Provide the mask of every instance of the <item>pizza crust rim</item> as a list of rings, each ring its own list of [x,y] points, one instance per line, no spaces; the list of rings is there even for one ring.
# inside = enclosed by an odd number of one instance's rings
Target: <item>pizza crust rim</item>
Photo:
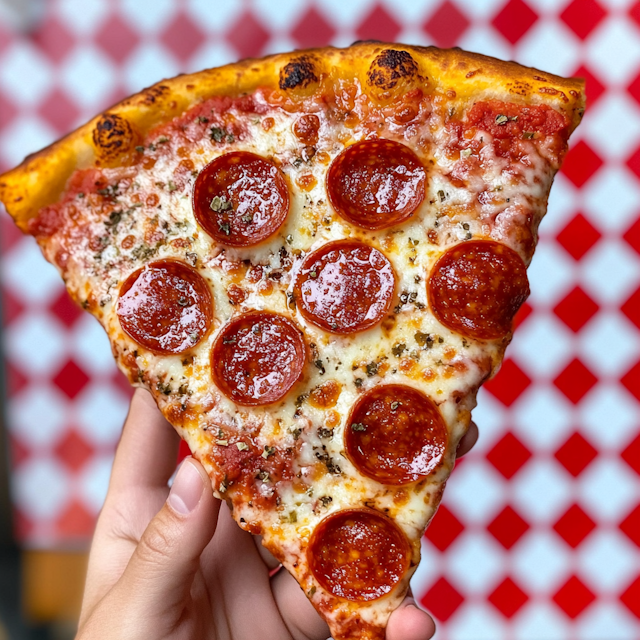
[[[91,166],[117,166],[124,156],[121,150],[109,148],[109,140],[100,140],[100,132],[108,125],[106,135],[122,121],[130,126],[130,131],[119,132],[130,149],[155,127],[170,121],[198,103],[216,96],[235,97],[250,94],[260,88],[282,92],[285,96],[298,101],[313,96],[313,88],[327,73],[338,79],[358,79],[370,89],[372,81],[367,79],[367,73],[378,56],[385,51],[408,53],[418,66],[418,72],[428,86],[430,78],[435,78],[436,85],[454,90],[456,99],[467,101],[484,95],[523,104],[546,104],[563,113],[569,119],[569,134],[579,125],[585,106],[584,79],[563,78],[532,68],[455,48],[443,49],[364,40],[345,48],[325,47],[272,55],[259,59],[250,59],[161,81],[123,100],[53,144],[25,158],[19,166],[0,176],[0,200],[21,230],[28,233],[28,224],[41,208],[57,201],[74,171]]]

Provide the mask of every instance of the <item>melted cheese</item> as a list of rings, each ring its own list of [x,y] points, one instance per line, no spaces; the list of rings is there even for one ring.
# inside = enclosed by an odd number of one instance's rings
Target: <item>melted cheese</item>
[[[319,113],[322,124],[315,154],[310,161],[300,160],[302,145],[291,131],[296,115],[271,106],[267,114],[276,123],[265,133],[261,118],[231,111],[247,127],[245,136],[232,143],[219,144],[205,138],[188,152],[197,172],[219,155],[232,150],[248,150],[277,162],[288,180],[291,198],[290,216],[275,236],[256,247],[230,249],[219,246],[196,224],[191,205],[192,178],[180,189],[169,189],[179,157],[174,153],[160,155],[152,169],[137,171],[113,207],[123,211],[120,221],[109,229],[108,243],[98,255],[88,248],[88,237],[105,235],[104,215],[85,214],[83,235],[72,241],[72,257],[64,273],[69,287],[79,301],[94,299],[93,310],[110,336],[121,369],[151,390],[167,416],[189,415],[175,425],[210,473],[219,498],[233,498],[234,487],[221,487],[225,471],[217,468],[208,453],[215,445],[218,427],[242,435],[250,424],[260,426],[254,441],[260,447],[292,447],[298,452],[293,467],[304,489],[289,482],[278,485],[277,507],[267,512],[245,502],[234,501],[234,516],[240,523],[259,523],[267,546],[279,549],[285,564],[297,577],[317,605],[335,608],[335,600],[318,586],[306,565],[305,549],[312,532],[321,520],[335,511],[367,505],[389,514],[406,534],[413,547],[412,570],[382,602],[358,603],[359,615],[373,624],[383,625],[395,602],[402,597],[419,556],[420,537],[438,504],[445,481],[453,467],[457,443],[468,427],[478,385],[497,368],[507,341],[480,342],[460,336],[440,324],[429,309],[425,282],[434,263],[448,247],[473,237],[492,237],[509,245],[529,260],[513,229],[522,223],[521,208],[531,212],[534,222],[542,217],[553,171],[532,141],[516,182],[504,159],[494,157],[490,134],[482,132],[482,169],[470,176],[465,187],[455,186],[450,177],[460,160],[444,152],[449,141],[442,113],[435,109],[413,126],[402,130],[384,123],[377,134],[405,143],[415,151],[428,169],[428,190],[423,204],[409,222],[383,231],[364,232],[343,221],[330,206],[324,186],[329,164],[346,146],[371,134],[364,124],[351,129],[332,120],[329,111]],[[404,383],[425,392],[438,405],[450,437],[443,463],[425,480],[403,487],[388,487],[361,475],[345,455],[342,438],[352,405],[363,392],[378,384]],[[397,279],[392,316],[373,329],[347,336],[332,335],[307,322],[289,302],[295,276],[305,255],[329,241],[344,238],[360,238],[382,250],[392,263]],[[248,411],[229,400],[215,387],[210,374],[210,350],[221,328],[236,314],[254,309],[273,311],[290,317],[302,330],[307,344],[316,346],[317,354],[306,364],[303,377],[280,403]],[[188,356],[158,356],[144,350],[122,332],[116,313],[118,290],[124,280],[147,261],[172,258],[194,265],[211,286],[214,302],[213,330]],[[323,409],[311,404],[305,394],[331,379],[341,390],[335,406]],[[44,248],[51,261],[69,239],[53,237]],[[243,288],[246,297],[239,305],[230,303],[228,291],[232,283]],[[137,207],[134,194],[157,194],[158,205]],[[246,277],[247,264],[262,267],[263,277],[253,284]],[[299,187],[301,176],[313,175],[317,184],[307,191]],[[127,170],[106,170],[105,175],[112,181],[122,180]],[[333,423],[332,436],[321,438],[317,429]],[[500,195],[480,204],[478,196],[482,191]],[[264,482],[257,487],[267,495],[274,490]],[[122,249],[126,237],[133,237],[132,248]],[[317,454],[330,462],[323,469]],[[154,231],[159,239],[150,245]],[[426,344],[422,334],[432,336]]]

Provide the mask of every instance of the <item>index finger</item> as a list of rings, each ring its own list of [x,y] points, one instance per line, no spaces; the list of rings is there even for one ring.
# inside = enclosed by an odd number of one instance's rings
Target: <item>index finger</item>
[[[180,438],[158,409],[150,393],[142,389],[137,389],[133,396],[128,415],[125,421],[122,435],[116,451],[108,493],[125,491],[133,487],[148,489],[166,488],[168,481],[176,467]]]
[[[96,605],[120,578],[142,533],[147,526],[149,521],[161,506],[168,492],[167,483],[176,466],[179,438],[157,408],[148,391],[137,389],[132,399],[120,442],[117,449],[106,501],[98,521],[91,549],[81,616],[81,621],[85,620]],[[131,490],[138,490],[136,496],[131,496]]]

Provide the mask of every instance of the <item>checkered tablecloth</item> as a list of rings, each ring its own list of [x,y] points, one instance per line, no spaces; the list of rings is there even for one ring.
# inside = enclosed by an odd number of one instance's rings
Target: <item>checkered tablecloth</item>
[[[454,470],[441,508],[425,538],[413,590],[440,622],[437,640],[639,640],[640,631],[640,3],[627,0],[271,0],[121,0],[49,0],[42,21],[31,33],[19,35],[0,23],[0,168],[7,168],[122,97],[167,76],[270,52],[370,38],[463,47],[532,65],[554,73],[586,76],[589,106],[563,170],[556,180],[530,276],[532,292],[502,371],[483,391],[474,415],[483,433],[477,448]],[[9,422],[17,536],[25,546],[52,547],[86,542],[105,494],[113,452],[131,392],[113,364],[108,343],[97,323],[70,303],[56,272],[43,261],[34,242],[18,233],[2,213],[2,283]]]

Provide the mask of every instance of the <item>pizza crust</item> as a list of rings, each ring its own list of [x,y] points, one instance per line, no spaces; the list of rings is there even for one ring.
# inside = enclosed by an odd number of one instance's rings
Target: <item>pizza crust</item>
[[[584,80],[574,78],[567,79],[520,65],[457,49],[441,50],[436,48],[381,43],[367,40],[343,49],[330,47],[280,54],[259,59],[251,59],[162,81],[119,103],[52,145],[26,158],[18,167],[0,176],[0,198],[19,227],[27,233],[28,222],[41,208],[57,201],[73,171],[90,166],[112,166],[122,164],[133,151],[137,141],[153,128],[171,120],[199,102],[215,96],[238,96],[251,93],[259,88],[279,92],[285,109],[288,101],[300,101],[307,98],[326,82],[336,84],[358,78],[380,102],[391,101],[397,92],[404,93],[416,83],[429,89],[430,77],[441,92],[456,92],[446,97],[466,103],[471,99],[504,99],[523,104],[546,104],[565,114],[570,122],[570,133],[580,123],[585,107]],[[409,54],[406,61],[398,60],[402,52]]]

